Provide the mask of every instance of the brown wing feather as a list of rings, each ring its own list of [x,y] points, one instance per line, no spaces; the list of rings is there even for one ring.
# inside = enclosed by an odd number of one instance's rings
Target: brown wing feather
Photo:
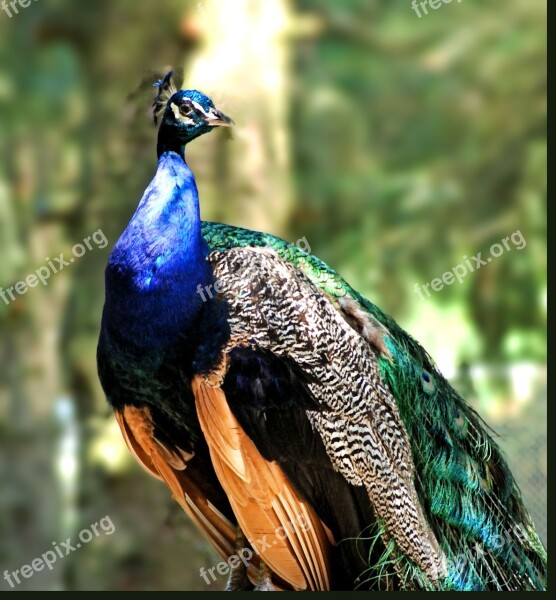
[[[298,590],[307,589],[325,591],[330,589],[329,572],[330,535],[309,504],[305,503],[291,486],[277,464],[264,460],[249,437],[245,433],[230,410],[222,388],[209,386],[201,377],[195,377],[192,383],[200,424],[208,444],[216,474],[228,497],[241,529],[262,559],[276,575]]]
[[[170,447],[155,438],[153,425],[148,407],[139,408],[131,406],[127,406],[114,412],[127,445],[138,461],[148,472],[165,482],[172,492],[174,497],[188,515],[208,539],[222,558],[226,559],[234,553],[236,532],[234,526],[204,495],[188,472],[195,468],[193,455],[177,447]]]

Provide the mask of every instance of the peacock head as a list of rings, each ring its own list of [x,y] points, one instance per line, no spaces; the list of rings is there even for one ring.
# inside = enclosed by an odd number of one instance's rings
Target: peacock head
[[[197,90],[185,90],[177,91],[172,79],[172,71],[154,85],[160,89],[153,104],[155,125],[161,120],[159,135],[159,154],[164,149],[173,149],[177,146],[181,147],[198,137],[211,131],[216,127],[230,127],[234,125],[233,120],[215,108],[213,101]]]

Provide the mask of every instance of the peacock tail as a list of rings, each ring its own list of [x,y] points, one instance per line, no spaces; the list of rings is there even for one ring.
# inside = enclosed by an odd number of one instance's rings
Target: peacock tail
[[[360,534],[370,539],[372,548],[380,538],[383,549],[379,560],[373,559],[360,583],[385,580],[397,576],[405,589],[435,589],[469,591],[490,590],[537,590],[545,588],[546,553],[524,506],[520,492],[501,451],[488,432],[488,427],[443,377],[426,351],[390,317],[356,291],[340,276],[321,260],[298,247],[272,235],[205,221],[202,225],[202,234],[214,256],[243,248],[267,249],[291,266],[326,297],[353,314],[361,333],[379,349],[377,353],[380,375],[394,399],[410,443],[417,497],[440,549],[439,579],[434,581],[418,565],[419,559],[401,547],[383,517]],[[254,258],[244,254],[241,263],[242,275],[246,274],[246,263]],[[326,439],[327,431],[315,419],[312,423]],[[378,330],[384,346],[376,339]],[[257,268],[260,277],[261,264]]]

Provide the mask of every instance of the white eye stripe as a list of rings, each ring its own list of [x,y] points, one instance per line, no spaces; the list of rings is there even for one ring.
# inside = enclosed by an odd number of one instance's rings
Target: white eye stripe
[[[191,104],[191,108],[197,113],[204,116],[207,119],[217,119],[221,117],[216,110],[217,109],[211,107],[208,112],[204,109],[202,105],[197,102],[190,99],[187,101]],[[171,105],[171,109],[173,112],[176,119],[184,122],[187,124],[191,124],[196,122],[195,119],[188,118],[181,113],[180,107],[173,103]]]
[[[179,119],[181,115],[180,116],[180,111],[178,106],[174,103],[172,103],[170,107],[173,112],[176,119]]]
[[[196,110],[205,116],[205,117],[209,116],[209,115],[201,105],[195,101],[191,100],[192,104]]]

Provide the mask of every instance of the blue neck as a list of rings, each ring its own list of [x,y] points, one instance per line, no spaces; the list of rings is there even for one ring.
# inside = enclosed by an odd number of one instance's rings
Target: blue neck
[[[106,297],[105,318],[109,327],[117,331],[119,335],[140,346],[166,345],[174,343],[190,331],[202,306],[202,297],[198,292],[199,286],[208,285],[212,279],[212,272],[206,260],[207,248],[202,236],[198,194],[194,176],[184,160],[183,154],[169,150],[160,156],[156,175],[146,191],[131,221],[117,243],[110,257],[106,273]]]

